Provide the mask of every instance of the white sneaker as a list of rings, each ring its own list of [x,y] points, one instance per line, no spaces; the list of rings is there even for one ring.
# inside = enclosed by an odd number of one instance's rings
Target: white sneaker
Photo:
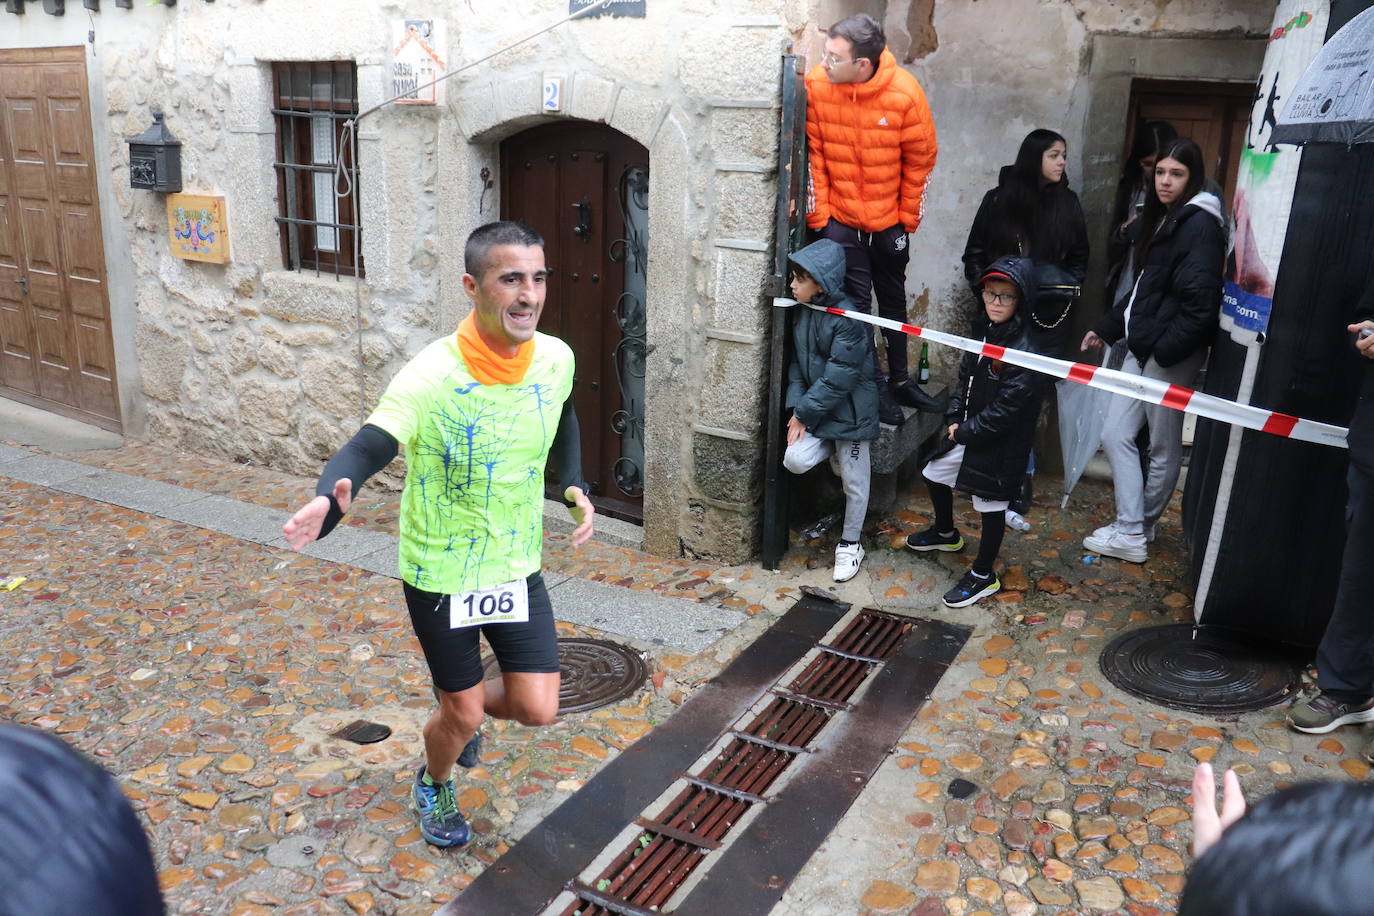
[[[1098,537],[1096,532],[1083,540],[1083,547],[1099,554],[1135,563],[1144,563],[1147,558],[1147,542],[1144,535],[1133,535],[1116,530],[1104,537]]]
[[[1114,521],[1108,525],[1095,529],[1091,536],[1096,539],[1106,539],[1119,530],[1118,522]],[[1156,532],[1156,525],[1151,525],[1145,531],[1144,537],[1147,542],[1151,543],[1155,540]]]
[[[1110,538],[1114,533],[1118,531],[1118,523],[1114,521],[1109,524],[1095,529],[1089,537],[1100,540]]]
[[[856,575],[865,556],[865,552],[860,544],[855,543],[851,545],[840,544],[836,549],[833,576],[834,582],[847,582]]]

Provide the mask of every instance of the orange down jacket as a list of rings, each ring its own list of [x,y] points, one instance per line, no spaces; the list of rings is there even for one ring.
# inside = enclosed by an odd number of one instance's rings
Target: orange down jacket
[[[884,48],[876,74],[865,83],[831,84],[822,66],[815,67],[806,75],[808,144],[810,157],[810,188],[807,223],[813,229],[823,228],[830,218],[864,232],[878,232],[901,222],[907,232],[915,232],[922,218],[925,183],[938,155],[934,125],[924,93],[914,76],[898,66],[890,50]]]

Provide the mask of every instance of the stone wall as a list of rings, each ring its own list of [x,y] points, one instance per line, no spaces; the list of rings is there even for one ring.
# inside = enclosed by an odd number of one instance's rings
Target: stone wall
[[[1084,202],[1093,250],[1089,289],[1100,283],[1112,195],[1118,175],[1133,77],[1251,82],[1258,74],[1274,3],[1227,0],[1176,0],[1156,3],[1137,0],[973,0],[967,2],[888,0],[884,21],[893,51],[924,86],[937,126],[941,154],[926,197],[926,219],[914,239],[907,285],[912,321],[959,332],[967,328],[975,304],[963,281],[961,255],[981,195],[996,184],[999,167],[1011,163],[1024,135],[1037,126],[1057,130],[1068,138],[1069,180]],[[951,378],[959,355],[942,347],[931,348],[936,375]],[[1100,298],[1091,298],[1079,318],[1080,327],[1101,305]],[[863,0],[850,0],[855,12],[869,7]]]
[[[461,290],[461,240],[474,226],[497,217],[500,140],[551,117],[601,121],[642,143],[650,152],[649,342],[645,543],[650,550],[743,561],[757,542],[766,324],[760,299],[770,241],[780,57],[785,41],[805,23],[804,3],[755,0],[682,4],[650,1],[647,18],[574,21],[451,79],[442,108],[390,106],[359,125],[365,281],[283,270],[276,225],[275,137],[270,94],[272,61],[355,60],[363,110],[383,100],[393,20],[422,13],[447,19],[451,62],[481,58],[568,14],[563,0],[526,3],[518,17],[497,0],[441,0],[424,9],[355,0],[263,4],[255,0],[224,0],[167,8],[101,11],[90,65],[95,131],[111,165],[101,184],[109,261],[127,266],[125,281],[111,285],[126,400],[136,405],[128,431],[165,444],[309,474],[351,434],[394,372],[427,341],[450,331],[469,307]],[[221,266],[175,260],[167,251],[163,196],[129,189],[124,137],[142,132],[157,108],[183,142],[184,191],[226,195],[233,249],[233,263]],[[25,17],[0,16],[2,47],[84,43],[86,16],[48,17],[32,7]],[[564,78],[565,111],[549,116],[539,110],[543,78]],[[490,169],[497,188],[481,196],[483,168]]]
[[[356,61],[363,109],[383,100],[392,21],[416,13],[447,18],[451,62],[476,60],[567,14],[564,0],[534,0],[516,16],[499,0],[437,0],[425,9],[361,0],[197,2],[47,17],[35,3],[23,17],[0,13],[0,47],[84,45],[91,22],[96,36],[88,56],[96,148],[109,164],[99,182],[121,398],[127,429],[171,447],[220,454],[310,475],[351,434],[388,379],[424,343],[451,330],[469,307],[461,291],[461,238],[497,214],[497,191],[481,194],[484,167],[499,187],[499,141],[549,117],[606,122],[649,148],[651,173],[645,547],[741,562],[758,546],[768,323],[761,295],[770,267],[780,53],[788,40],[818,61],[822,26],[857,9],[885,16],[894,52],[924,84],[936,119],[941,149],[908,274],[912,321],[959,330],[973,307],[963,288],[959,257],[976,204],[1031,127],[1053,126],[1069,137],[1071,173],[1100,238],[1133,76],[1245,80],[1255,74],[1272,6],[1229,0],[960,0],[756,0],[648,1],[648,18],[573,22],[451,79],[445,107],[387,107],[363,123],[359,132],[365,282],[282,270],[276,225],[275,138],[270,106],[271,61],[344,59]],[[163,197],[128,188],[126,137],[143,131],[156,107],[182,142],[185,190],[227,196],[234,262],[223,267],[182,261],[168,255]],[[539,91],[546,75],[564,78],[564,113],[542,114]],[[936,347],[937,374],[949,375],[955,355]]]

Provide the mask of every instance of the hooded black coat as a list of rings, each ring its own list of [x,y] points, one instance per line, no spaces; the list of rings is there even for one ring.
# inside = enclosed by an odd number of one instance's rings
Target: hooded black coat
[[[788,384],[785,404],[812,435],[822,439],[867,441],[878,438],[878,396],[872,370],[871,338],[868,325],[856,320],[807,308],[796,308],[792,316],[793,357],[788,369]],[[822,239],[794,253],[789,260],[809,274],[823,289],[816,304],[853,310],[852,303],[844,296],[845,256],[842,246],[828,239]]]
[[[965,353],[960,363],[958,383],[952,396],[947,414],[948,424],[958,424],[953,441],[966,447],[955,488],[989,500],[1013,500],[1022,488],[1046,382],[1046,376],[980,354]],[[1037,350],[1025,316],[1034,302],[1035,288],[1031,262],[1023,258],[1000,258],[989,267],[1010,276],[1022,292],[1022,303],[1010,319],[994,325],[983,312],[973,325],[972,335],[1008,349]]]
[[[978,289],[983,271],[999,258],[1019,256],[1029,258],[1036,262],[1055,264],[1080,284],[1086,276],[1089,256],[1089,245],[1085,219],[1079,198],[1065,181],[1040,189],[1042,205],[1054,209],[1065,220],[1061,240],[1053,246],[1045,240],[1025,238],[1017,228],[1011,225],[1001,201],[1001,190],[1012,178],[1012,166],[1004,166],[999,175],[999,185],[985,194],[975,215],[966,243],[962,259],[966,278],[971,288]]]
[[[1153,357],[1160,367],[1172,366],[1211,344],[1217,325],[1221,299],[1226,241],[1219,198],[1204,190],[1164,219],[1145,251],[1132,296],[1126,296],[1098,321],[1093,331],[1110,345],[1126,335],[1128,347],[1142,365]],[[1130,308],[1129,329],[1124,317]]]

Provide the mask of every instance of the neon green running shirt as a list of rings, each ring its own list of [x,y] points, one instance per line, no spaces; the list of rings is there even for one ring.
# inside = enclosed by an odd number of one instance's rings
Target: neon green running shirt
[[[402,578],[414,588],[451,595],[525,577],[541,568],[544,468],[573,379],[574,355],[560,339],[536,332],[533,360],[522,382],[482,386],[467,370],[454,334],[431,343],[399,370],[367,422],[387,431],[402,445],[408,466],[399,522],[399,565]]]

